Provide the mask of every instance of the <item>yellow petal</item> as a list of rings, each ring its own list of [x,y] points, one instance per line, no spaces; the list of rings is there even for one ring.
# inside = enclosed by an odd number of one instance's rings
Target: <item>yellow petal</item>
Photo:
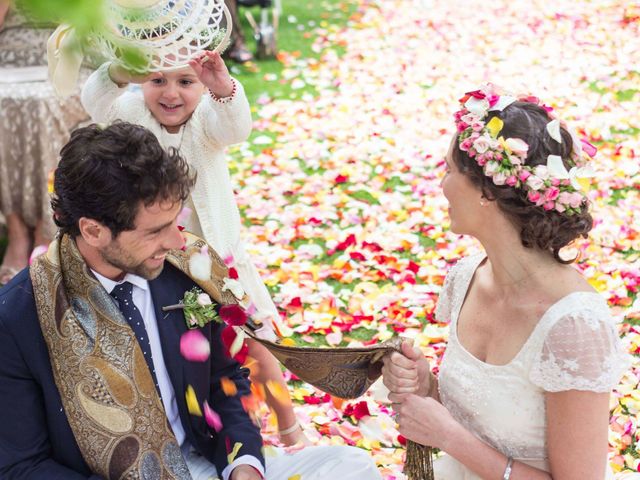
[[[231,464],[234,460],[243,444],[240,442],[236,442],[234,445],[233,450],[228,455],[228,463]]]
[[[487,124],[486,127],[490,134],[493,138],[497,138],[497,136],[500,132],[502,129],[504,124],[502,120],[499,118],[494,116]]]
[[[188,385],[185,395],[186,402],[187,404],[188,410],[191,415],[202,416],[202,412],[200,407],[194,390],[192,386]]]
[[[288,480],[301,480],[302,478],[301,474],[296,474],[294,475],[289,477]]]
[[[581,191],[588,191],[591,183],[590,179],[586,177],[576,177],[575,180],[578,184],[580,187]]]

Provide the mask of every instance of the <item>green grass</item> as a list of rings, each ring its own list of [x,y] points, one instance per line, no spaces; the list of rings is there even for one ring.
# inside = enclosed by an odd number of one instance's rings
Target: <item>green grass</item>
[[[282,0],[283,11],[277,30],[277,46],[283,57],[290,57],[290,53],[300,59],[318,59],[319,55],[311,49],[316,36],[315,29],[346,25],[349,18],[356,10],[355,0],[330,0],[314,1]],[[244,85],[250,104],[255,107],[260,96],[266,95],[274,99],[299,99],[306,93],[316,95],[314,89],[309,86],[298,89],[293,89],[290,81],[281,76],[285,66],[278,58],[251,62],[241,65],[231,65],[231,73]],[[243,22],[247,46],[250,50],[255,52],[255,43],[252,29],[244,17],[245,11],[250,10],[257,22],[260,16],[260,10],[256,8],[249,9],[241,8],[240,12]]]

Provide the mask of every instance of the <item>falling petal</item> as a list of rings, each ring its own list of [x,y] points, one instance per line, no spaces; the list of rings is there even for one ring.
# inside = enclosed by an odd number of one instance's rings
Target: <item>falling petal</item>
[[[192,277],[197,280],[203,281],[207,281],[211,279],[211,274],[212,262],[210,257],[208,253],[204,254],[200,253],[193,253],[189,258],[189,271]]]
[[[232,450],[228,455],[227,459],[229,464],[233,463],[237,455],[243,444],[240,442],[236,442],[234,445]]]
[[[198,401],[196,396],[195,391],[191,385],[188,385],[185,395],[185,397],[189,413],[196,416],[202,416],[202,412]]]
[[[285,386],[278,382],[271,380],[267,380],[266,385],[267,389],[280,405],[291,405],[291,399],[288,391]]]
[[[209,426],[213,428],[217,432],[223,429],[223,425],[220,416],[214,410],[210,408],[206,400],[203,405],[204,415],[206,421]]]
[[[198,362],[204,362],[210,357],[210,343],[200,330],[189,330],[181,336],[180,343],[180,351],[183,357],[189,361]]]
[[[226,377],[222,377],[220,381],[222,390],[226,396],[233,396],[237,395],[237,387],[234,381],[233,381]]]

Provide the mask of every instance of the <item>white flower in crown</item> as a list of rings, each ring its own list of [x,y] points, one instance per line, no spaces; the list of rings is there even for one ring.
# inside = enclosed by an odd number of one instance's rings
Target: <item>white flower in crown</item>
[[[547,159],[547,168],[551,177],[556,179],[563,180],[569,179],[574,189],[579,191],[586,190],[588,183],[587,179],[595,177],[595,172],[590,164],[584,167],[572,167],[568,172],[561,157],[556,155],[549,155]]]

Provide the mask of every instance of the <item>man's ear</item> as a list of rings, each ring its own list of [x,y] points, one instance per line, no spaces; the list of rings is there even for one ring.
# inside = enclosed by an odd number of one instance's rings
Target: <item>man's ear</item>
[[[110,229],[101,223],[93,219],[85,217],[81,217],[78,223],[80,234],[85,242],[92,247],[100,248],[105,246],[111,242],[112,236]]]

